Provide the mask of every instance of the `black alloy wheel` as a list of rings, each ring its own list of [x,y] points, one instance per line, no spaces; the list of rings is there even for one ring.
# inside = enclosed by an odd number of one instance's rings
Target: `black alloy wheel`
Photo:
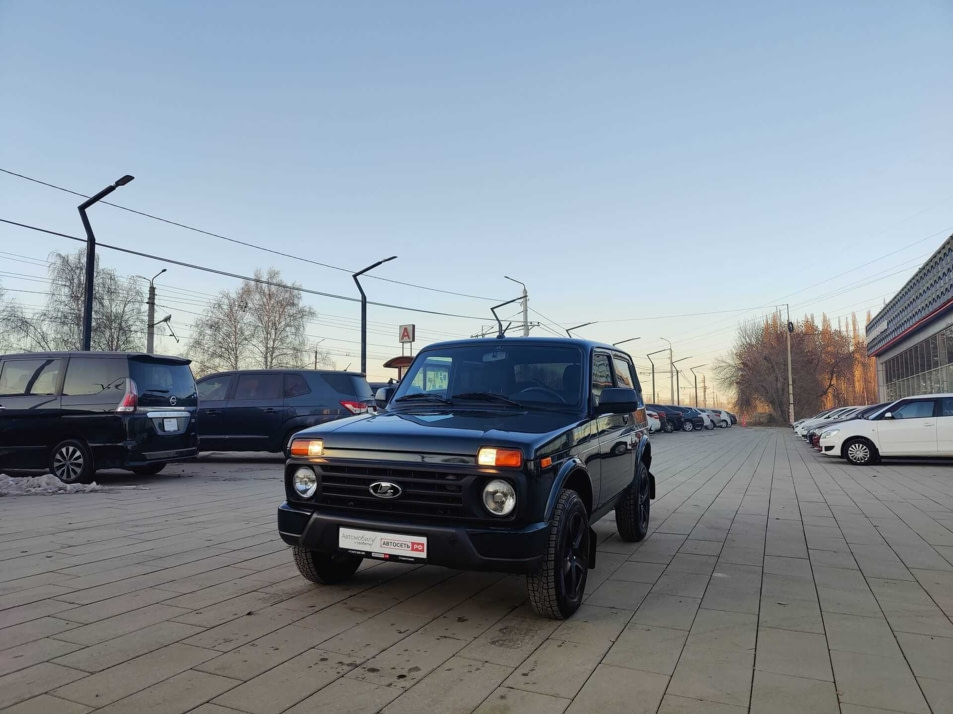
[[[564,490],[559,496],[549,530],[549,541],[543,563],[538,571],[527,575],[527,589],[531,605],[535,612],[541,616],[553,619],[564,619],[570,617],[579,607],[584,596],[590,562],[590,532],[587,509],[576,491]]]

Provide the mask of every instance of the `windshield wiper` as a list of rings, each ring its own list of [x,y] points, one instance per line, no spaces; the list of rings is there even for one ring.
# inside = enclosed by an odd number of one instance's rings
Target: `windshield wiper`
[[[393,401],[398,402],[417,400],[435,401],[444,404],[450,404],[451,402],[447,399],[436,394],[422,392],[420,393],[409,394],[399,397]]]
[[[452,395],[451,399],[456,399],[480,401],[487,401],[500,403],[520,407],[525,405],[501,395],[487,392],[468,392]]]

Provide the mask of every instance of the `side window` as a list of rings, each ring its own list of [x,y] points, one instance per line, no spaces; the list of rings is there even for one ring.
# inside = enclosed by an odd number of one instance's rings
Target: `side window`
[[[303,376],[295,373],[284,374],[284,398],[292,398],[309,394],[311,390],[307,382]]]
[[[941,408],[939,416],[946,417],[953,417],[953,398],[943,398],[941,401]]]
[[[112,359],[81,357],[72,357],[68,365],[63,392],[63,396],[95,396],[107,394],[118,399],[125,389],[126,383],[127,362],[123,359]],[[119,396],[111,393],[118,392]]]
[[[640,385],[637,379],[633,365],[625,359],[614,355],[612,359],[614,368],[616,381],[616,386],[635,389],[639,399],[639,403],[642,404],[642,398]]]
[[[200,399],[207,400],[222,400],[226,399],[229,387],[233,378],[230,374],[208,378],[197,384],[197,388]]]
[[[233,400],[255,400],[282,399],[283,386],[281,374],[243,374],[238,377],[238,381]]]
[[[55,394],[56,387],[59,377],[62,363],[61,359],[44,359],[9,360],[4,362],[0,371],[0,396],[47,396]]]
[[[609,355],[596,353],[593,357],[592,384],[592,393],[595,398],[595,403],[598,404],[598,399],[603,389],[612,387],[612,369],[610,365]]]
[[[933,416],[934,412],[934,400],[910,401],[893,411],[893,415],[894,419],[928,418]]]

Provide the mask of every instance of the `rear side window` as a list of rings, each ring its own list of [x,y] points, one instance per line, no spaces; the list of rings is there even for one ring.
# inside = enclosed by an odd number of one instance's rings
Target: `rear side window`
[[[332,389],[340,394],[355,397],[362,400],[372,398],[370,386],[364,378],[357,375],[353,375],[344,373],[327,373],[319,375]]]
[[[231,375],[210,377],[197,384],[199,398],[203,400],[222,400],[226,399],[229,387],[233,379]]]
[[[5,361],[0,369],[0,396],[47,396],[54,395],[62,366],[62,359],[38,358],[36,359],[14,360]]]
[[[311,390],[307,382],[301,374],[284,374],[284,396],[287,398],[293,398],[309,394]]]
[[[641,403],[641,390],[632,365],[625,360],[614,355],[612,359],[616,381],[616,386],[635,389],[639,397]]]
[[[107,394],[110,399],[120,399],[125,389],[127,373],[127,362],[123,359],[111,359],[87,357],[72,357],[68,365],[63,392],[64,396],[89,396]],[[119,391],[118,396],[113,393]]]
[[[140,406],[197,406],[197,396],[195,382],[188,364],[147,358],[129,359],[130,376],[134,381],[138,390]]]
[[[254,400],[282,399],[283,383],[281,374],[243,374],[238,376],[238,381],[233,399],[245,401]]]

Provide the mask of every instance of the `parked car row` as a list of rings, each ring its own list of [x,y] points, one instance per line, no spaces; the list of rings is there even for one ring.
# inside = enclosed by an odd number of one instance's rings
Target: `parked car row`
[[[0,470],[47,469],[67,484],[90,481],[98,469],[121,468],[143,475],[157,474],[170,462],[192,459],[201,451],[285,451],[293,434],[306,428],[378,408],[366,378],[356,373],[307,370],[245,370],[208,375],[195,383],[188,359],[136,353],[78,352],[44,352],[0,356]]]
[[[953,393],[914,396],[875,405],[834,409],[795,423],[795,431],[824,456],[842,458],[854,465],[876,464],[884,457],[953,457]]]
[[[660,431],[668,433],[675,431],[688,431],[711,430],[715,428],[728,428],[737,422],[737,416],[725,410],[668,405],[646,404],[650,422],[650,430],[655,431]]]

